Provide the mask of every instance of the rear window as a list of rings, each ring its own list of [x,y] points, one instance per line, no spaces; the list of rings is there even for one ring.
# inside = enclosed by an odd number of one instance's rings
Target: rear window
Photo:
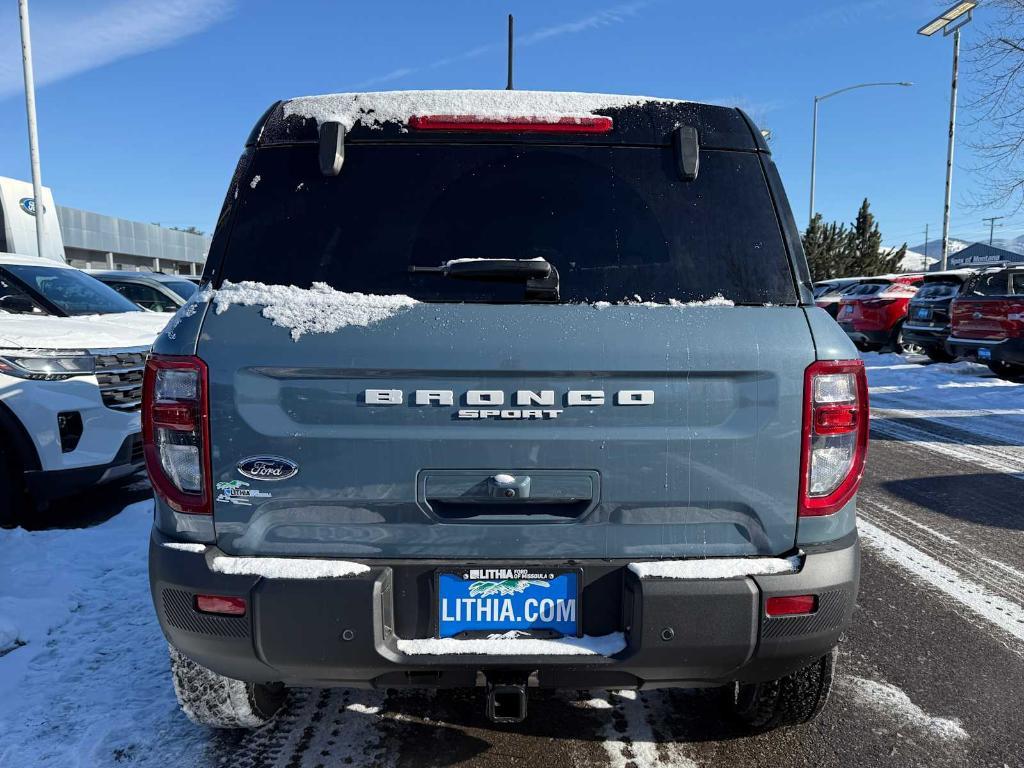
[[[953,280],[954,281],[943,281],[927,282],[923,284],[916,294],[916,298],[933,299],[947,298],[957,295],[961,287],[961,282]]]
[[[969,282],[964,291],[964,296],[996,296],[1019,295],[1024,294],[1024,272],[1009,272],[1005,271],[988,274],[980,274]]]
[[[198,290],[198,286],[193,282],[186,280],[170,280],[168,281],[163,281],[164,285],[182,298],[187,300]]]
[[[891,285],[890,283],[860,283],[848,289],[843,292],[844,297],[855,298],[877,294]]]
[[[298,145],[258,150],[250,176],[244,180],[220,278],[305,286],[322,281],[339,290],[379,294],[404,294],[423,301],[514,302],[523,300],[523,283],[485,283],[410,271],[410,266],[427,267],[458,259],[547,259],[559,271],[562,302],[704,300],[720,295],[737,303],[797,303],[796,291],[779,225],[758,156],[749,152],[703,151],[697,181],[685,182],[678,177],[671,148],[543,145],[405,144],[351,144],[338,177],[323,177],[318,170],[316,146]]]

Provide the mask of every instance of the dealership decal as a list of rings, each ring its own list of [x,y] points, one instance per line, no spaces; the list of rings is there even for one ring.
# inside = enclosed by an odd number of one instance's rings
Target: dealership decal
[[[248,499],[255,498],[268,498],[273,497],[271,493],[249,488],[249,483],[238,480],[218,482],[216,486],[218,493],[216,500],[222,502],[226,502],[237,505],[252,505]]]

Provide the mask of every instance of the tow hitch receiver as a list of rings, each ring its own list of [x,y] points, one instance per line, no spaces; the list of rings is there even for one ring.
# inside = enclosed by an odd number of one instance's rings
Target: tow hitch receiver
[[[527,680],[525,676],[501,676],[495,679],[488,675],[486,686],[486,694],[487,698],[486,711],[488,718],[495,723],[519,723],[525,720],[527,709]]]

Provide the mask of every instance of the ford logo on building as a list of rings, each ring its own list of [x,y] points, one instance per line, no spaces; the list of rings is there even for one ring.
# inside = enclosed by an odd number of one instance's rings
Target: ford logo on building
[[[36,216],[36,203],[34,199],[30,197],[26,197],[19,200],[19,207],[26,213],[33,216]],[[45,206],[42,211],[45,213]]]
[[[272,481],[283,480],[294,476],[298,472],[299,466],[294,462],[285,458],[274,456],[256,456],[246,458],[238,462],[236,466],[239,473],[248,478],[257,480]]]

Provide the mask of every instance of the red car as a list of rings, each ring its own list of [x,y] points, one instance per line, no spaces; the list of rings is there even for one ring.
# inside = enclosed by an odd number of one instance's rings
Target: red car
[[[921,274],[911,275],[898,275],[866,279],[843,295],[836,320],[861,351],[892,350],[898,352],[904,351],[902,327],[907,315],[909,303],[924,278]]]
[[[982,271],[968,282],[952,305],[951,334],[947,342],[947,351],[958,357],[972,359],[987,365],[1000,378],[1018,383],[1024,383],[1024,266]]]

